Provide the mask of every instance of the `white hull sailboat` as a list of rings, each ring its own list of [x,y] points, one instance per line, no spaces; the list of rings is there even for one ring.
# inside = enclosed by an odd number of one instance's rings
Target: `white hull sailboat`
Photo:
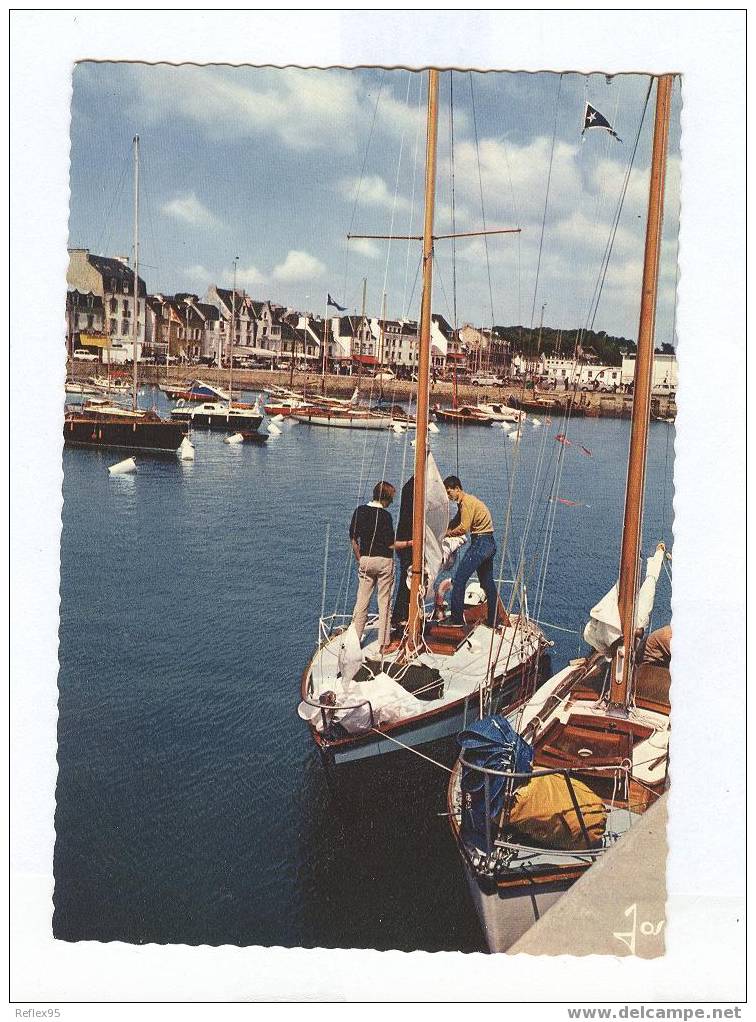
[[[500,746],[501,766],[484,765],[472,744],[464,745],[448,787],[449,822],[490,951],[507,951],[607,849],[612,848],[667,789],[670,724],[669,669],[642,662],[639,640],[650,619],[656,585],[666,551],[662,543],[648,560],[645,580],[640,584],[640,548],[653,363],[654,331],[672,75],[658,77],[646,241],[619,581],[593,609],[583,637],[595,650],[591,657],[571,663],[537,691],[514,720],[517,733]],[[478,722],[481,732],[489,727],[494,717]],[[627,903],[635,899],[629,889]]]
[[[495,698],[505,714],[517,708],[539,686],[547,657],[542,656],[546,643],[540,628],[522,612],[509,614],[498,597],[495,628],[487,626],[488,610],[484,597],[473,599],[468,585],[464,626],[458,627],[431,621],[426,602],[445,557],[444,539],[449,523],[449,500],[438,469],[427,448],[431,363],[431,310],[439,71],[429,70],[423,252],[423,289],[421,305],[412,502],[412,564],[409,573],[409,616],[402,635],[381,652],[370,631],[363,645],[348,617],[320,617],[320,641],[301,678],[299,715],[309,722],[311,736],[326,764],[347,762],[416,747],[453,734],[480,713],[484,700]],[[326,425],[349,424],[349,418],[362,416],[362,428],[383,429],[394,424],[391,416],[367,415],[357,408],[345,412],[293,417]]]

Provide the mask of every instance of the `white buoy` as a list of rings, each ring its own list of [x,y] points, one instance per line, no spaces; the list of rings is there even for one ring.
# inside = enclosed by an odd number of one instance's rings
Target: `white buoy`
[[[274,423],[282,422],[284,420],[284,416],[283,415],[279,413],[279,414],[275,415],[270,421]]]
[[[398,435],[404,435],[405,429],[400,423],[394,422],[391,427],[393,432]]]
[[[433,422],[429,422],[427,428],[429,433],[439,433],[440,431],[438,426]]]
[[[541,421],[540,420],[536,418],[532,418],[531,421],[532,426],[537,427],[541,425]]]
[[[231,435],[224,438],[224,444],[238,444],[243,443],[244,439],[242,433],[236,433]]]
[[[108,470],[110,474],[123,474],[136,472],[137,468],[135,460],[132,456],[126,459],[109,467]]]
[[[519,429],[508,434],[508,438],[516,443],[520,438],[520,434]]]
[[[281,435],[282,431],[276,424],[276,420],[277,418],[272,420],[268,425],[267,431],[269,435],[277,436]]]
[[[509,431],[509,423],[505,421],[501,421],[503,422],[500,422],[500,425],[503,430],[507,432]]]
[[[195,459],[195,449],[189,438],[185,435],[178,450],[179,460],[192,461]]]

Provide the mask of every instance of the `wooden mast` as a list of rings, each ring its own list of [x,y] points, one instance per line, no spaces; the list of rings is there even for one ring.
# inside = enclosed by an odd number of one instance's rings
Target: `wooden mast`
[[[648,216],[644,258],[642,292],[635,373],[630,446],[618,591],[618,607],[623,636],[612,663],[609,708],[621,712],[626,711],[629,701],[635,639],[636,598],[638,591],[644,491],[653,363],[654,334],[663,214],[670,106],[673,75],[664,75],[657,79],[656,109],[649,192]]]
[[[412,535],[413,539],[407,643],[409,649],[417,648],[422,637],[424,622],[424,608],[422,595],[424,568],[427,428],[429,409],[430,349],[434,212],[436,177],[436,155],[438,116],[439,71],[430,68],[428,87],[426,167],[425,176],[425,203],[423,241],[423,283],[420,327],[416,427],[416,441],[414,474]]]
[[[137,133],[133,138],[134,152],[134,306],[133,333],[133,383],[132,406],[135,412],[138,408],[138,341],[139,319],[139,187],[139,137]]]

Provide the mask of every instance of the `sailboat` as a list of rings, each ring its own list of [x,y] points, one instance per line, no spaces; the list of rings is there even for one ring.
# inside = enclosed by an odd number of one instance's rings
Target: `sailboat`
[[[110,449],[122,449],[156,453],[176,453],[188,431],[183,424],[162,419],[156,412],[141,410],[138,405],[139,317],[139,135],[134,137],[134,291],[133,338],[133,372],[131,409],[113,403],[89,402],[67,408],[64,417],[64,442],[68,445]]]
[[[225,392],[194,380],[193,387],[196,394],[198,386],[211,392],[208,398],[204,399],[198,404],[186,406],[184,399],[180,399],[171,413],[171,420],[189,424],[194,427],[203,427],[212,430],[223,430],[233,435],[240,432],[246,434],[257,433],[264,417],[264,413],[257,400],[252,404],[233,400],[233,352],[236,329],[236,277],[238,256],[234,260],[234,271],[229,338],[227,342],[228,369],[229,373],[227,388]],[[267,439],[267,435],[261,433],[259,438],[262,443]],[[221,353],[219,344],[218,365],[220,370]]]
[[[667,786],[670,725],[669,669],[644,663],[639,646],[640,631],[648,625],[656,584],[665,553],[662,543],[648,560],[645,580],[640,585],[642,516],[650,410],[654,328],[659,265],[672,75],[658,77],[641,304],[628,468],[618,583],[592,610],[584,635],[595,653],[570,664],[549,680],[523,708],[516,734],[495,736],[490,730],[497,718],[482,720],[472,736],[459,736],[462,749],[448,787],[449,822],[490,951],[506,951],[661,797]]]
[[[310,734],[326,765],[371,758],[453,735],[480,712],[480,706],[494,693],[505,712],[512,712],[540,685],[547,660],[543,633],[524,611],[509,614],[498,597],[497,627],[488,628],[485,598],[477,584],[468,585],[465,603],[465,623],[462,629],[431,620],[425,605],[445,555],[444,538],[449,522],[449,502],[439,471],[427,448],[431,362],[431,311],[439,71],[428,71],[428,91],[422,298],[420,323],[414,468],[409,617],[404,633],[380,654],[375,620],[367,622],[367,640],[363,646],[348,615],[320,615],[319,642],[302,675],[298,714],[309,723]]]

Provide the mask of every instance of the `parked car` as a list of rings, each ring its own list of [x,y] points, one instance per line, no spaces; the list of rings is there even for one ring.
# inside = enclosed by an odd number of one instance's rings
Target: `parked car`
[[[652,387],[652,396],[655,397],[664,396],[672,398],[675,398],[676,389],[672,385],[663,382]]]
[[[83,348],[76,348],[73,353],[73,359],[77,361],[92,362],[100,361],[97,355]]]
[[[391,381],[396,378],[394,372],[388,369],[382,369],[375,374],[374,378],[379,381]]]
[[[492,374],[483,373],[483,374],[472,375],[470,382],[472,386],[503,386],[505,381],[501,378]]]

